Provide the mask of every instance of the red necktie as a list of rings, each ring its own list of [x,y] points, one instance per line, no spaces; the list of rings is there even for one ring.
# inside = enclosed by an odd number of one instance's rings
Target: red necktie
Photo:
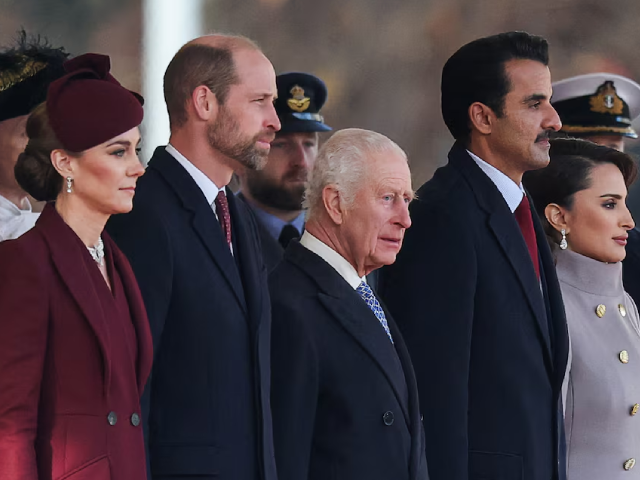
[[[532,218],[529,200],[525,194],[521,202],[514,213],[517,222],[520,228],[529,251],[537,278],[540,279],[540,273],[538,257],[538,252],[535,233]]]
[[[214,202],[216,209],[217,216],[227,243],[231,249],[231,223],[228,202],[225,193],[220,190]]]

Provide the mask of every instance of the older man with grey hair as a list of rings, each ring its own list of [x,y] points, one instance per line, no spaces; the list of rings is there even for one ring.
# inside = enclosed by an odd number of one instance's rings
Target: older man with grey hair
[[[405,230],[411,225],[407,205],[413,197],[410,174],[406,156],[396,144],[381,134],[359,129],[347,129],[336,133],[321,148],[312,171],[305,202],[308,209],[306,229],[300,241],[292,241],[286,250],[283,261],[272,273],[269,281],[272,298],[272,404],[276,458],[279,480],[324,480],[328,478],[415,480],[428,478],[427,473],[415,377],[405,344],[393,320],[367,284],[365,275],[382,266],[393,263],[402,243]]]

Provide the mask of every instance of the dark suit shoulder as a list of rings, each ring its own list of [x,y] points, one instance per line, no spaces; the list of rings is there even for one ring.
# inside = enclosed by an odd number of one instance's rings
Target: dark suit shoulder
[[[479,208],[472,190],[464,177],[451,165],[447,165],[438,169],[431,180],[422,185],[416,193],[416,198],[410,205],[411,220],[418,220],[422,216],[449,219],[451,224],[462,225],[469,222],[473,222],[477,217],[476,213]],[[409,234],[414,226],[407,230]]]
[[[269,275],[269,288],[273,305],[280,303],[287,303],[291,304],[299,301],[304,298],[309,298],[318,294],[318,287],[305,271],[304,272],[290,261],[284,259]],[[296,295],[291,295],[293,290]]]

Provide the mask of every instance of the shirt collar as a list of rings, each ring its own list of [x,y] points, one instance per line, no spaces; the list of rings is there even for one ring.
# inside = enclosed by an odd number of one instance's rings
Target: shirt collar
[[[205,196],[209,205],[212,205],[219,192],[221,191],[226,195],[225,187],[219,187],[208,177],[175,148],[170,143],[166,147],[166,151],[176,159],[194,180]]]
[[[355,269],[347,260],[334,250],[307,231],[305,231],[300,241],[303,246],[319,256],[338,272],[355,291],[361,282],[366,282],[366,277],[359,277]]]
[[[512,213],[515,211],[521,202],[524,194],[524,189],[521,182],[519,186],[502,172],[483,160],[473,153],[467,150],[467,152],[475,162],[496,186],[505,200]]]
[[[21,203],[19,207],[9,200],[1,195],[0,196],[0,209],[6,214],[4,215],[12,214],[16,216],[27,214],[32,212],[32,208],[31,204],[26,197],[22,199]]]
[[[0,242],[6,240],[16,238],[32,228],[40,214],[32,212],[31,204],[26,197],[21,202],[20,208],[4,197],[0,195]]]
[[[298,231],[300,233],[302,233],[304,226],[304,212],[303,212],[291,222],[286,222],[278,217],[263,210],[249,201],[246,202],[270,234],[274,239],[278,240],[285,225],[290,224],[294,226]]]

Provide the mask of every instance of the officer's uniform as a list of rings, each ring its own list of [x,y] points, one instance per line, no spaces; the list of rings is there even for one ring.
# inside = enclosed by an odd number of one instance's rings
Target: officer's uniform
[[[640,84],[619,75],[604,73],[594,73],[569,78],[553,83],[553,92],[552,103],[562,121],[562,132],[570,136],[589,139],[590,136],[618,136],[634,138],[638,136],[631,123],[640,113]]]

